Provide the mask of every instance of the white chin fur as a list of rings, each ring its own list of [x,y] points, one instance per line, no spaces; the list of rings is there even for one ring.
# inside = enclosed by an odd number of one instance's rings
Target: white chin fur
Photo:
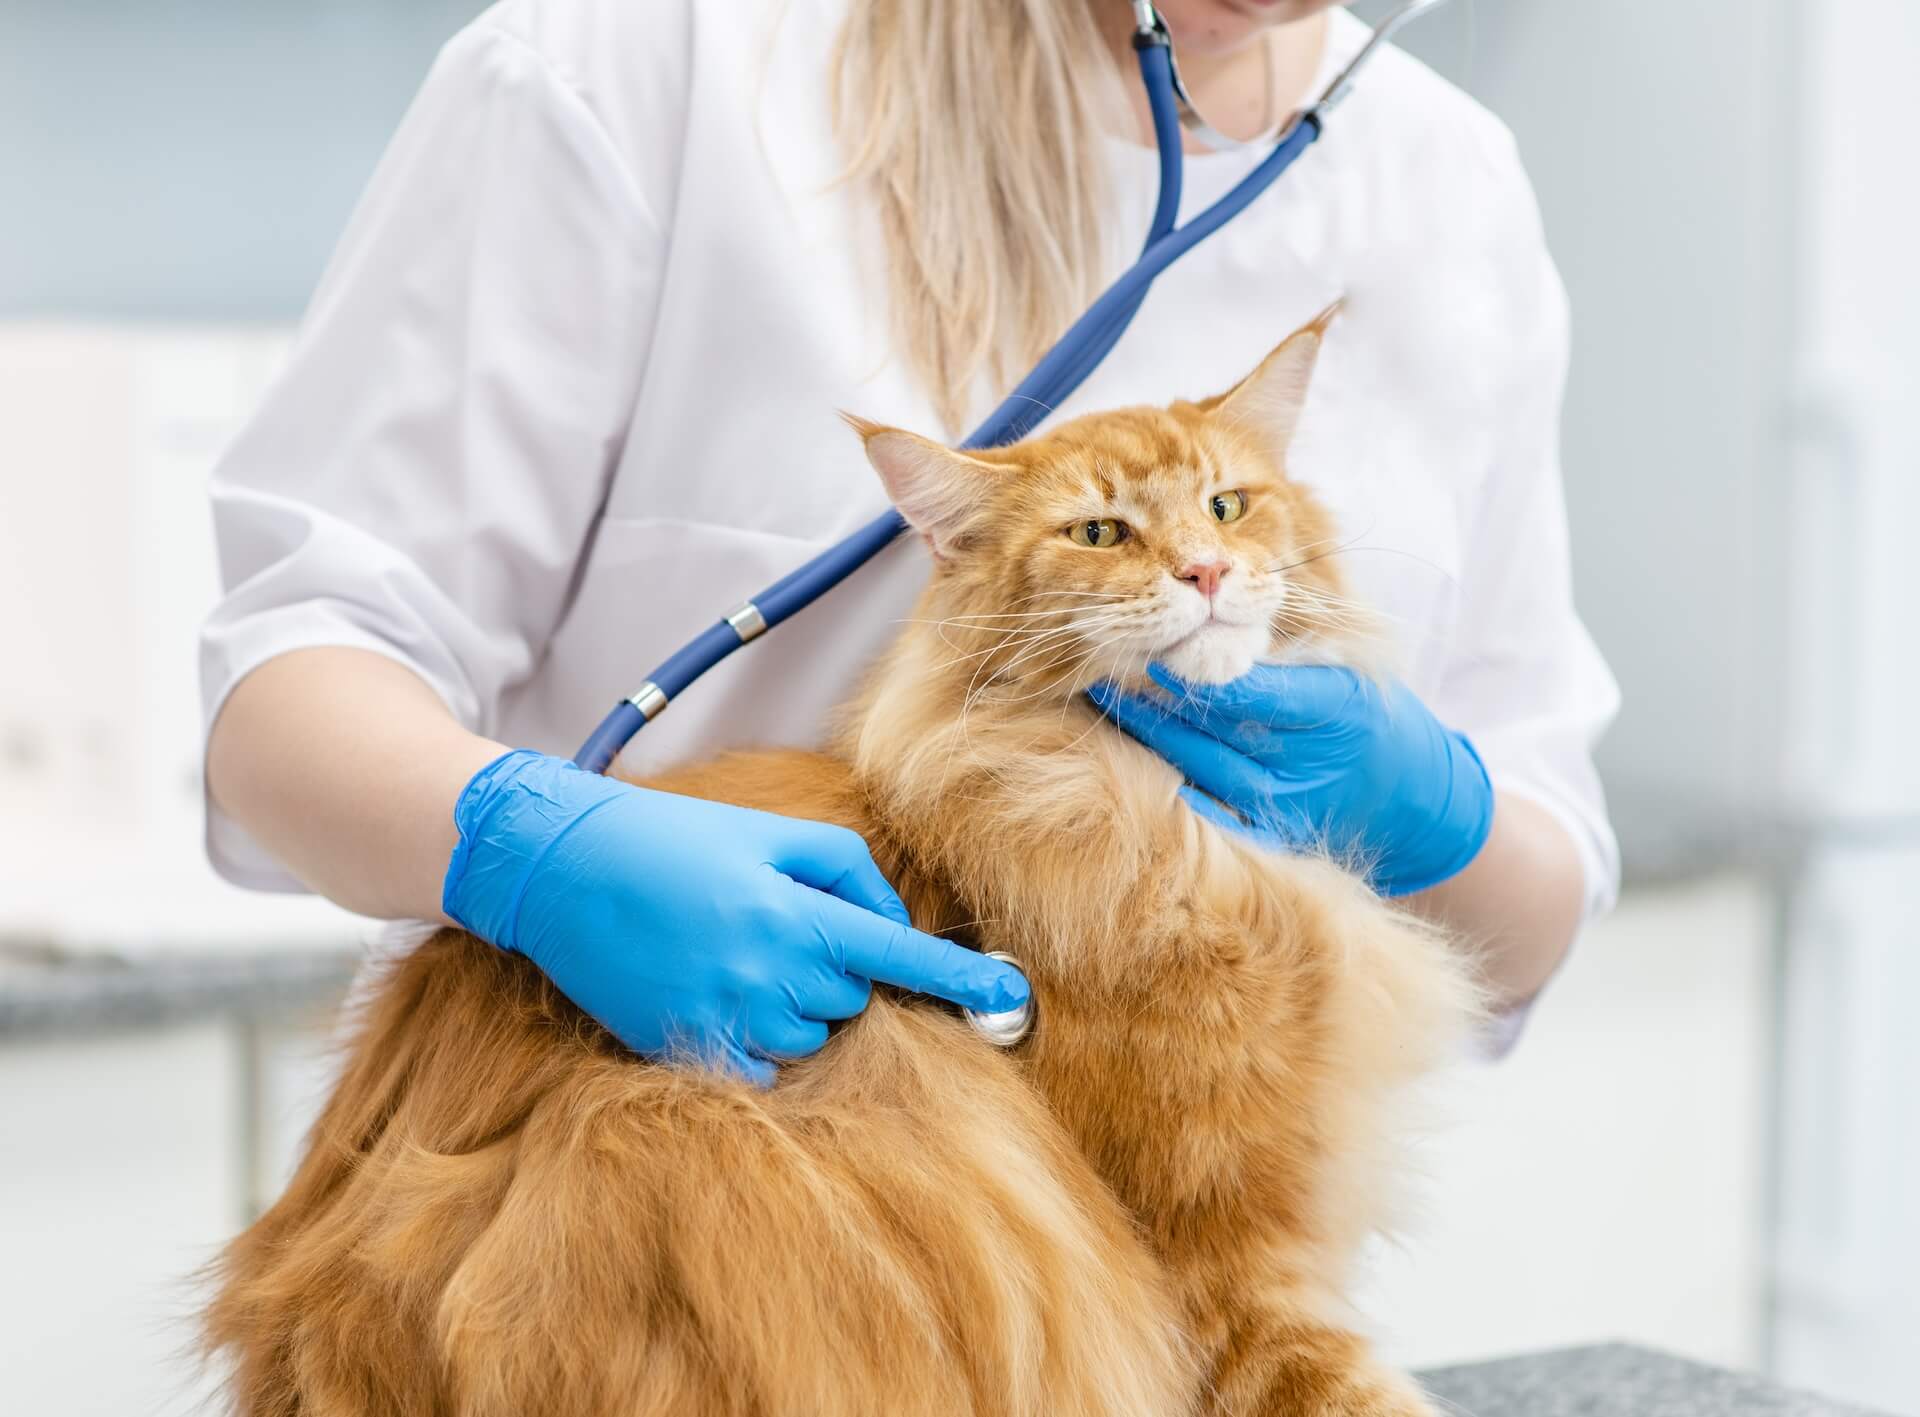
[[[1183,680],[1199,683],[1224,683],[1245,676],[1269,646],[1270,635],[1265,625],[1227,625],[1215,623],[1203,626],[1185,639],[1155,656],[1155,660]]]

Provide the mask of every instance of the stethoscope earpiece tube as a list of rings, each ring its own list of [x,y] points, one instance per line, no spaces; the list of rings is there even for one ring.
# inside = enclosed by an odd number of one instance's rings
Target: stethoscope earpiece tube
[[[1307,111],[1292,121],[1269,154],[1231,190],[1183,226],[1176,225],[1183,178],[1182,130],[1209,134],[1180,86],[1167,31],[1148,0],[1133,0],[1137,21],[1135,50],[1148,99],[1160,163],[1158,200],[1141,255],[1086,311],[962,446],[973,448],[1001,446],[1024,437],[1084,382],[1120,339],[1139,310],[1153,281],[1170,265],[1242,211],[1278,179],[1322,134],[1324,114],[1348,94],[1358,71],[1402,24],[1445,0],[1407,0],[1377,26],[1371,39]],[[891,508],[711,626],[661,664],[637,692],[611,709],[574,757],[576,766],[603,773],[633,736],[696,679],[746,643],[820,598],[898,537],[907,523]]]

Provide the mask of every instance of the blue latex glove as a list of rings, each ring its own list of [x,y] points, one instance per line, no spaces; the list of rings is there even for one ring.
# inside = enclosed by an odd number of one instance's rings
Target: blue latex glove
[[[865,1008],[874,979],[988,1012],[1015,1008],[1029,996],[1024,976],[997,960],[910,928],[905,907],[852,830],[622,784],[542,754],[521,751],[504,754],[475,775],[454,807],[459,838],[444,881],[443,909],[470,932],[531,959],[563,993],[635,1051],[654,1057],[692,1058],[769,1086],[775,1077],[772,1061],[811,1054],[828,1038],[827,1021],[852,1017]]]
[[[1181,790],[1194,809],[1215,822],[1280,850],[1323,846],[1360,864],[1383,895],[1404,895],[1436,885],[1458,873],[1479,853],[1491,828],[1494,796],[1485,768],[1466,737],[1441,725],[1414,694],[1396,682],[1383,685],[1338,667],[1257,665],[1248,675],[1224,685],[1187,684],[1156,665],[1148,675],[1172,696],[1171,704],[1097,685],[1089,697],[1121,727],[1180,769],[1191,785]]]

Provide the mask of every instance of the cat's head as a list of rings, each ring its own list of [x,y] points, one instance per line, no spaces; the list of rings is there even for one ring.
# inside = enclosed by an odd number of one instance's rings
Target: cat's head
[[[1331,522],[1312,496],[1286,476],[1285,459],[1333,308],[1288,338],[1229,392],[1200,402],[1086,415],[1045,434],[1002,449],[959,452],[913,434],[850,418],[897,508],[928,543],[935,557],[932,603],[945,641],[973,658],[972,680],[1083,686],[1102,678],[1133,680],[1151,659],[1190,681],[1225,682],[1327,626],[1343,608],[1328,554],[1333,548]]]

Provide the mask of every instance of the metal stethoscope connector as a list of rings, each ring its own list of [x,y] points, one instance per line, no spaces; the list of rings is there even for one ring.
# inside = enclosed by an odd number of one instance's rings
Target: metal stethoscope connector
[[[980,1037],[997,1047],[1010,1048],[1024,1040],[1031,1033],[1037,1005],[1030,993],[1028,1001],[1015,1009],[1002,1012],[963,1011],[967,1022]],[[997,951],[985,951],[986,957],[1000,961],[1020,971],[1019,961],[1009,954]]]

